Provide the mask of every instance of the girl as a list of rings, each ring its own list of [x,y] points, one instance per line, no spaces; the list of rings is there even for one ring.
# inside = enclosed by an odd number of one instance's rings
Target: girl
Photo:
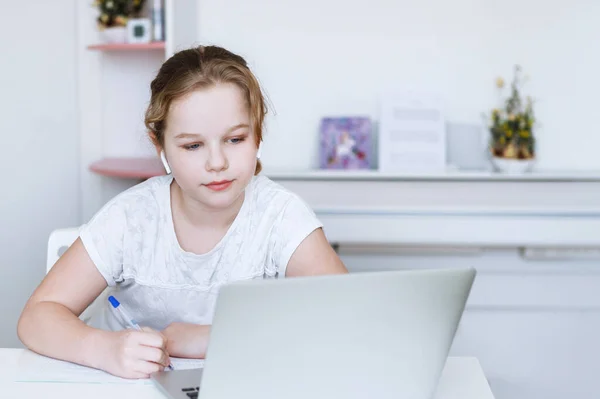
[[[150,179],[120,194],[107,203],[81,230],[79,238],[57,262],[27,302],[18,324],[18,336],[28,348],[41,354],[104,370],[114,375],[127,378],[145,378],[169,364],[169,357],[203,358],[207,349],[211,322],[219,288],[228,282],[244,279],[347,273],[346,268],[326,240],[319,221],[302,199],[260,174],[259,150],[266,108],[259,84],[243,58],[219,47],[199,47],[179,52],[166,61],[151,84],[151,100],[144,119],[150,136],[169,174]],[[108,287],[145,331],[131,330],[106,301],[101,302],[102,309],[86,324],[77,317]]]

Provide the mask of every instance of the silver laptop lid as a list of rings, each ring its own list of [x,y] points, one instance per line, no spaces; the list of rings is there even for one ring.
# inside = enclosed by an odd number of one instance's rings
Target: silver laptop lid
[[[201,399],[258,398],[262,399],[375,398],[430,399],[436,388],[475,276],[475,269],[448,270],[432,270],[359,273],[345,275],[237,282],[222,288],[217,302],[200,394]]]

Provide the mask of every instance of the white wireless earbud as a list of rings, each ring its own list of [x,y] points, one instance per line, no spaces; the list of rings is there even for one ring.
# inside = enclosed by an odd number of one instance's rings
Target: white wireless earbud
[[[171,170],[165,156],[164,151],[165,150],[161,150],[160,155],[160,157],[164,167],[167,174],[171,174]]]
[[[259,146],[257,152],[257,156],[256,154],[257,159],[260,159],[261,155],[261,146]]]

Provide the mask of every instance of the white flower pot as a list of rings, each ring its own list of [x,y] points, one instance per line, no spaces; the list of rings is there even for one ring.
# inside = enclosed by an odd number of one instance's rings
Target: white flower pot
[[[103,43],[110,44],[125,43],[127,40],[127,27],[110,27],[104,29],[100,31],[100,37]]]
[[[491,157],[491,161],[495,171],[506,174],[521,174],[526,173],[531,171],[535,163],[535,159],[515,159],[495,157]]]

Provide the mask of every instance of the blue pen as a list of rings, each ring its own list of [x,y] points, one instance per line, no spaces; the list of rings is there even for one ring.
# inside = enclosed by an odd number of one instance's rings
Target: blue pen
[[[113,308],[121,313],[123,319],[127,321],[131,327],[139,331],[143,331],[139,325],[134,319],[130,317],[121,305],[119,301],[113,296],[111,294],[108,298],[108,299]],[[172,364],[169,364],[168,367],[170,370],[174,370]]]

